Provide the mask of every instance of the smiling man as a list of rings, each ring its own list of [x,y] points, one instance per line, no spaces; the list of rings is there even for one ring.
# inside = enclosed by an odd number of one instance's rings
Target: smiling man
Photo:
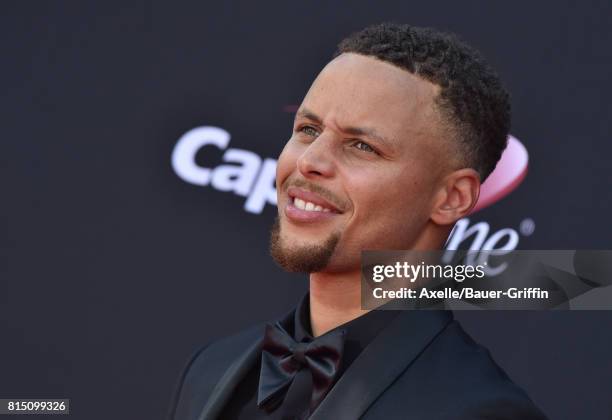
[[[279,157],[277,171],[278,215],[271,233],[271,255],[287,271],[309,273],[310,291],[290,314],[264,326],[258,326],[205,347],[194,357],[183,374],[170,416],[174,419],[438,419],[544,419],[542,414],[494,362],[486,350],[472,341],[448,311],[366,311],[361,309],[360,256],[363,249],[441,250],[455,222],[470,212],[478,198],[480,185],[494,168],[506,144],[510,121],[508,96],[494,72],[484,62],[479,54],[449,34],[405,25],[383,24],[367,28],[342,41],[333,60],[318,75],[296,113],[293,134]]]

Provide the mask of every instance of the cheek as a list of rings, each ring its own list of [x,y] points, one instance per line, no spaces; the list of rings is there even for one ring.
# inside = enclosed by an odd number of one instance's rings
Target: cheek
[[[364,239],[375,236],[384,231],[394,222],[394,218],[398,218],[397,199],[397,192],[390,181],[390,177],[382,176],[379,171],[371,173],[363,173],[358,176],[352,176],[350,184],[346,185],[349,194],[354,206],[354,212],[349,223],[349,230],[353,230],[353,234]]]
[[[350,187],[355,208],[355,223],[363,225],[368,225],[375,229],[392,233],[394,229],[410,229],[428,218],[431,189],[417,171],[403,168],[399,168],[382,175],[380,171],[353,178]]]
[[[278,190],[281,184],[289,177],[296,167],[297,160],[299,156],[299,152],[295,146],[293,145],[291,140],[289,140],[282,151],[278,158],[277,162],[276,175],[276,184]]]

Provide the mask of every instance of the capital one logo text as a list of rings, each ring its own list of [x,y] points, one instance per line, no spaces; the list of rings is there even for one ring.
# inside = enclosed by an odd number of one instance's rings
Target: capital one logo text
[[[247,197],[244,207],[247,212],[258,214],[262,212],[266,203],[273,205],[277,204],[276,190],[274,184],[277,160],[269,158],[262,159],[255,153],[244,149],[229,148],[230,134],[222,128],[210,126],[205,126],[192,129],[183,135],[178,141],[172,153],[172,166],[177,175],[185,181],[189,183],[201,186],[211,186],[219,191],[230,192],[240,196]],[[207,145],[211,145],[225,151],[222,158],[223,162],[215,168],[206,168],[196,165],[195,157],[198,150]]]

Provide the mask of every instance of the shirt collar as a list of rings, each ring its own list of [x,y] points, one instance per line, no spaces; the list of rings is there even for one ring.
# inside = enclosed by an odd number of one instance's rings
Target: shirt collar
[[[399,314],[399,310],[371,310],[365,314],[333,329],[343,329],[346,331],[344,357],[345,361],[350,363],[376,336],[381,331]],[[301,300],[294,313],[292,331],[294,340],[298,342],[307,341],[311,341],[314,339],[311,332],[309,294],[307,293]]]

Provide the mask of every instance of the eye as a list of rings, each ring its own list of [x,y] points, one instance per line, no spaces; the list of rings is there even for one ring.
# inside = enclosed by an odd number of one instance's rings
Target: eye
[[[305,134],[310,136],[315,137],[318,135],[318,131],[314,128],[310,126],[304,126],[298,129],[299,133],[300,132],[306,133]]]
[[[356,141],[353,146],[362,151],[370,153],[377,153],[377,151],[368,144],[362,141]]]

